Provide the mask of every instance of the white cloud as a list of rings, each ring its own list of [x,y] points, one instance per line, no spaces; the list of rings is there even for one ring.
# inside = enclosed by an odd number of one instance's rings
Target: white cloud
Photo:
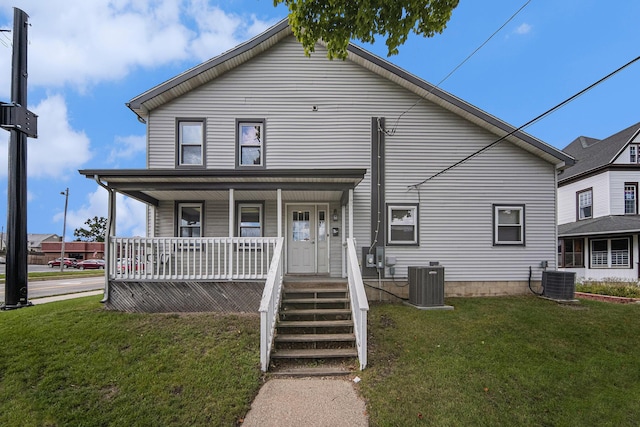
[[[128,160],[135,157],[138,153],[144,153],[146,149],[146,139],[145,135],[132,135],[128,136],[116,136],[108,158],[108,162],[113,164],[117,163],[120,159]]]
[[[530,33],[533,27],[530,24],[524,23],[522,24],[516,28],[515,33],[519,35],[524,35]]]
[[[205,0],[58,0],[15,0],[16,6],[29,13],[29,85],[44,87],[57,87],[69,85],[81,91],[98,82],[118,80],[126,76],[136,67],[154,67],[177,61],[208,59],[256,34],[271,24],[252,16],[242,16],[228,13],[217,7],[209,6]],[[11,53],[7,47],[0,45],[0,74],[10,73]],[[13,14],[9,6],[1,5],[0,11],[12,21]],[[8,96],[9,85],[4,82],[0,88],[0,99]],[[0,22],[0,26],[12,29],[12,22]]]
[[[121,194],[116,195],[116,206],[117,210],[116,219],[116,233],[118,237],[135,236],[146,236],[146,205]],[[85,227],[85,221],[96,216],[99,217],[107,217],[108,213],[108,193],[103,189],[98,187],[95,192],[89,193],[86,197],[86,201],[79,209],[67,211],[66,240],[73,240],[73,234],[74,230],[81,227]],[[54,215],[53,221],[62,223],[65,214],[61,212]]]
[[[48,178],[61,178],[69,175],[91,158],[89,147],[90,141],[84,132],[73,130],[69,124],[65,99],[60,95],[51,95],[36,106],[31,109],[38,117],[38,139],[29,138],[27,145],[27,172],[29,177]],[[8,144],[9,138],[0,141],[0,163],[8,165]],[[0,176],[7,176],[7,170],[0,167]]]

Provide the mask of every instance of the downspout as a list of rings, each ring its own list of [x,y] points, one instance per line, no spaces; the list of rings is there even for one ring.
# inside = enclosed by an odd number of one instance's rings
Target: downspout
[[[105,236],[105,248],[104,252],[105,262],[105,278],[104,295],[101,301],[103,304],[109,300],[110,292],[109,278],[111,273],[110,268],[111,248],[110,241],[110,237],[114,227],[113,227],[115,212],[113,205],[114,197],[113,198],[114,192],[107,185],[101,182],[99,176],[96,174],[94,178],[98,185],[107,190],[109,195],[108,202],[108,214]]]

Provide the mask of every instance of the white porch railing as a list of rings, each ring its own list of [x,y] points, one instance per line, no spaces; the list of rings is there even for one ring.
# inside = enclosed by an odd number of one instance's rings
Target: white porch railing
[[[274,237],[258,238],[221,238],[213,237],[191,238],[162,237],[156,238],[126,238],[110,237],[108,246],[109,254],[108,266],[109,278],[120,280],[266,280],[279,238]]]
[[[359,361],[361,370],[365,368],[367,364],[367,315],[369,307],[358,261],[357,253],[355,247],[355,240],[350,237],[347,241],[347,271],[349,291],[351,304],[352,316],[354,323],[354,328]]]
[[[263,372],[267,371],[274,339],[276,324],[282,291],[283,277],[283,238],[279,238],[274,249],[274,254],[267,277],[259,309],[261,320],[260,332],[261,330],[260,349],[261,368]]]

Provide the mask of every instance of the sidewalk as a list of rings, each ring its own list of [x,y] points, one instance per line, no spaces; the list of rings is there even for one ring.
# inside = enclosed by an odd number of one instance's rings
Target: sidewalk
[[[27,300],[31,303],[35,305],[57,301],[59,301],[77,298],[95,295],[102,295],[105,291],[101,289],[101,290],[90,291],[73,293],[70,294],[58,295],[48,297],[44,297]]]
[[[352,382],[345,379],[321,379],[301,378],[299,379],[271,379],[263,385],[254,401],[242,425],[244,427],[297,427],[302,425],[306,427],[338,427],[342,426],[357,427],[368,427],[368,418],[364,401],[357,394]]]

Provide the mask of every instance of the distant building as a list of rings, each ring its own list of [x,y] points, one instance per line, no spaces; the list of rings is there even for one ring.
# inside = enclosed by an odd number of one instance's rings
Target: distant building
[[[104,259],[104,242],[81,242],[75,241],[73,242],[65,242],[65,257],[75,258],[79,260],[88,259]],[[61,256],[61,241],[55,242],[42,242],[42,251],[45,256],[45,263]]]
[[[42,252],[42,243],[47,242],[60,242],[61,238],[58,234],[27,234],[27,250],[30,252]]]

